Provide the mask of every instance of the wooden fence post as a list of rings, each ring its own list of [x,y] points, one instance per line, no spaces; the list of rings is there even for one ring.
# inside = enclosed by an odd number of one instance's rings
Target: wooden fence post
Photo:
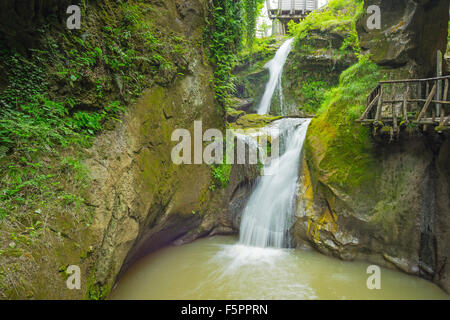
[[[442,75],[442,53],[439,49],[437,52],[437,77],[441,77]],[[442,99],[442,81],[440,80],[438,80],[437,85],[436,101],[441,101]],[[438,103],[436,105],[436,116],[439,117],[440,115],[441,105],[442,104]]]

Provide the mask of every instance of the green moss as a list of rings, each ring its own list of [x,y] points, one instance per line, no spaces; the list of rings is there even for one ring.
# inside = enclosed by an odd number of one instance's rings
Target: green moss
[[[364,103],[368,93],[377,85],[379,76],[376,65],[366,57],[362,57],[358,63],[347,70],[341,76],[339,86],[328,93],[319,113],[311,122],[306,143],[306,149],[309,155],[312,169],[325,183],[346,189],[351,189],[373,179],[376,173],[376,164],[372,153],[373,149],[370,130],[353,121],[364,111]]]
[[[276,120],[280,119],[282,117],[278,116],[263,115],[255,114],[246,114],[238,119],[235,123],[231,124],[231,127],[235,129],[259,128],[263,127]]]
[[[95,284],[91,284],[88,289],[86,297],[87,300],[105,300],[107,297],[109,293],[111,288],[97,283]]]
[[[325,31],[329,33],[341,33],[346,34],[346,38],[341,48],[343,50],[349,49],[359,51],[359,47],[358,38],[355,27],[355,24],[359,15],[363,13],[363,0],[331,0],[324,9],[315,11],[309,15],[299,23],[290,22],[289,27],[290,33],[296,37],[296,44],[308,38],[310,31],[315,30]]]
[[[356,28],[356,21],[363,8],[363,1],[343,0],[334,0],[329,2],[328,6],[309,15],[303,20],[298,23],[290,22],[289,31],[296,39],[292,53],[285,68],[285,76],[283,82],[286,103],[296,106],[300,111],[309,114],[317,112],[325,98],[324,92],[337,85],[340,73],[357,61],[356,57],[360,51],[359,43]]]

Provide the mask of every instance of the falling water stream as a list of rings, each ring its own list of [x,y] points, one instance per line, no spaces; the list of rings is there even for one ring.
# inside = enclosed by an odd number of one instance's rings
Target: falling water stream
[[[265,175],[259,179],[248,201],[242,217],[239,240],[233,237],[216,237],[198,240],[188,245],[165,248],[141,260],[128,271],[111,294],[111,299],[449,299],[447,295],[435,285],[422,279],[391,270],[382,269],[382,290],[369,290],[366,285],[368,275],[366,271],[369,264],[361,262],[346,262],[325,256],[309,249],[289,249],[289,230],[293,223],[300,168],[300,158],[309,123],[309,119],[283,119],[273,123],[280,132],[280,156],[267,164],[264,171]],[[277,86],[280,82],[282,71],[293,41],[291,38],[283,44],[272,61],[268,65],[271,74],[264,96],[258,109],[258,113],[263,114],[270,112],[271,101]]]
[[[274,58],[266,64],[266,68],[268,68],[270,73],[270,77],[268,82],[266,85],[265,91],[257,109],[257,113],[261,115],[269,113],[273,97],[277,87],[279,91],[280,103],[280,108],[283,109],[283,104],[282,81],[281,83],[284,65],[292,49],[292,45],[294,41],[294,38],[291,38],[283,43],[283,44],[277,52]]]
[[[284,119],[277,122],[281,133],[280,137],[281,141],[282,148],[280,157],[273,160],[268,166],[265,171],[265,175],[261,177],[251,195],[244,211],[240,229],[240,243],[248,246],[283,248],[287,247],[289,243],[289,233],[290,223],[293,222],[293,213],[295,209],[296,196],[298,188],[298,183],[300,156],[310,119]]]

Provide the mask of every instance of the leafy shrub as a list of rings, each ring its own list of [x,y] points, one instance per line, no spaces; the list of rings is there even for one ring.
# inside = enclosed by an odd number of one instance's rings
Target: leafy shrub
[[[220,187],[221,188],[226,188],[229,182],[232,165],[228,164],[219,164],[221,165],[211,166],[213,179],[214,179],[214,183],[210,188],[214,190],[216,186]]]

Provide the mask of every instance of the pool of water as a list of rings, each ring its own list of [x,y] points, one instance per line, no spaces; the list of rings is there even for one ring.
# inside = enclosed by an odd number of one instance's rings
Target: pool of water
[[[370,264],[361,262],[346,262],[325,256],[310,250],[273,249],[249,247],[237,244],[237,239],[232,237],[215,237],[199,240],[187,245],[175,247],[168,247],[150,255],[137,263],[125,274],[111,294],[110,299],[169,299],[173,300],[184,299],[265,299],[450,299],[448,295],[434,284],[423,279],[387,269],[381,268],[381,290],[368,290],[366,283],[369,276],[366,272]]]

